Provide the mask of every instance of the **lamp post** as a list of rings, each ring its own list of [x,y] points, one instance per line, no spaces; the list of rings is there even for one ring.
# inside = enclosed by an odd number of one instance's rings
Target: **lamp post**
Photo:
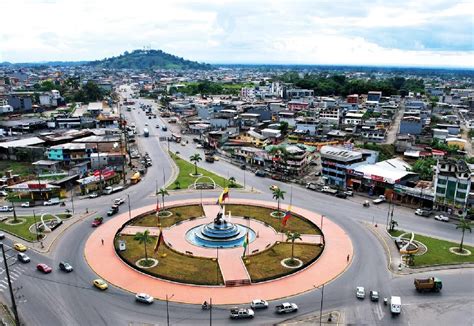
[[[71,204],[72,212],[74,215],[74,186],[71,190]]]
[[[169,297],[168,298],[168,294],[166,294],[166,304],[167,320],[167,324],[168,326],[170,325],[169,308],[169,301],[172,297],[173,299],[174,294],[173,294]]]
[[[320,312],[319,321],[319,325],[321,326],[322,324],[322,315],[323,307],[324,291],[324,283],[322,286],[321,295]]]
[[[131,209],[130,198],[130,194],[127,194],[128,200],[128,206],[129,216],[129,220],[131,220]]]
[[[0,243],[0,247],[2,251],[2,254],[5,266],[5,270],[6,272],[9,289],[11,299],[12,303],[12,308],[15,319],[15,324],[18,326],[20,325],[19,317],[16,304],[15,297],[14,295],[10,277],[9,269],[6,254],[5,256],[5,251],[3,243]]]
[[[35,227],[36,236],[36,240],[39,241],[38,226],[36,220],[35,210],[33,210],[33,215]]]

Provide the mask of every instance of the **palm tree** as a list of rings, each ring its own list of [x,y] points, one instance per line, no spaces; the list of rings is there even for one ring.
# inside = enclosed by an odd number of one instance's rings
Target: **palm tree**
[[[472,232],[471,223],[472,225],[471,221],[468,221],[464,218],[462,218],[456,226],[456,229],[461,229],[462,234],[462,238],[460,243],[459,252],[463,253],[463,244],[465,231],[467,230],[470,232]]]
[[[277,202],[277,208],[279,215],[280,213],[280,199],[284,200],[284,195],[286,192],[287,191],[283,191],[279,188],[277,188],[273,190],[273,200],[274,198]]]
[[[181,187],[181,185],[179,181],[177,179],[174,183],[175,189],[180,189]]]
[[[234,187],[235,185],[236,180],[235,177],[233,177],[233,176],[229,178],[229,185],[230,187]]]
[[[168,191],[164,188],[161,188],[157,193],[157,195],[161,195],[162,197],[162,207],[164,210],[165,206],[165,202],[164,197],[169,195]]]
[[[135,235],[134,240],[135,240],[139,242],[139,244],[144,244],[145,254],[145,262],[149,261],[148,260],[147,249],[147,243],[151,243],[152,241],[149,230],[145,230],[144,232],[137,232]]]
[[[294,259],[294,242],[297,240],[302,240],[301,235],[301,234],[297,232],[293,232],[287,231],[286,234],[287,237],[286,242],[287,242],[291,241],[292,245],[291,256],[291,261],[295,260]]]
[[[198,175],[197,168],[197,163],[202,160],[202,158],[199,153],[197,153],[195,154],[190,157],[190,161],[194,163],[195,167],[195,175]]]

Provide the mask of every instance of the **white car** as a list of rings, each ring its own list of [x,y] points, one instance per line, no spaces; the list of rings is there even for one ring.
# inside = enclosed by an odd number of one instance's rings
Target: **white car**
[[[30,207],[30,203],[29,202],[25,202],[21,204],[21,207],[27,208]]]
[[[138,302],[146,303],[150,304],[153,303],[154,299],[153,297],[145,293],[137,293],[135,297]]]
[[[196,148],[201,149],[203,148],[203,145],[199,144],[198,145],[197,143]]]
[[[298,306],[294,303],[285,302],[275,307],[276,311],[276,313],[281,314],[295,312],[298,310]]]
[[[437,215],[433,218],[440,221],[447,222],[449,221],[449,217],[448,217],[444,215],[440,214],[441,215]]]
[[[252,309],[261,309],[268,308],[268,302],[264,300],[260,299],[256,299],[252,301],[250,305]]]
[[[95,193],[91,193],[89,196],[89,198],[94,198],[98,197],[98,194],[94,192]]]
[[[360,287],[356,287],[356,297],[362,299],[366,298],[365,297],[365,291],[364,287],[362,287],[358,286]]]
[[[9,212],[13,211],[13,207],[5,206],[1,206],[0,208],[0,212]]]
[[[8,197],[8,193],[6,191],[2,190],[0,192],[0,196],[6,197],[7,195]]]

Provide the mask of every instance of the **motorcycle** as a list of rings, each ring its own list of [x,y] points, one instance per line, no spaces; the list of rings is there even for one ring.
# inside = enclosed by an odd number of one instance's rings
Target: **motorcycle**
[[[389,299],[385,298],[382,300],[384,301],[384,305],[387,305],[388,304],[388,300]]]
[[[210,309],[210,305],[206,303],[204,304],[203,302],[202,306],[202,310],[206,310]]]
[[[62,203],[61,201],[60,206],[65,206],[66,205],[63,201]]]
[[[370,207],[370,205],[369,201],[366,200],[363,204],[364,207]]]

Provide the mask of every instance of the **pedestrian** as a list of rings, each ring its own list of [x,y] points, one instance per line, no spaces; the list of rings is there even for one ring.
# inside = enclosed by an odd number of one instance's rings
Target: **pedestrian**
[[[350,256],[348,253],[347,258],[347,262],[349,262]]]
[[[88,208],[86,208],[86,214],[88,214]]]
[[[102,238],[101,241],[102,245],[104,245],[104,240]]]

